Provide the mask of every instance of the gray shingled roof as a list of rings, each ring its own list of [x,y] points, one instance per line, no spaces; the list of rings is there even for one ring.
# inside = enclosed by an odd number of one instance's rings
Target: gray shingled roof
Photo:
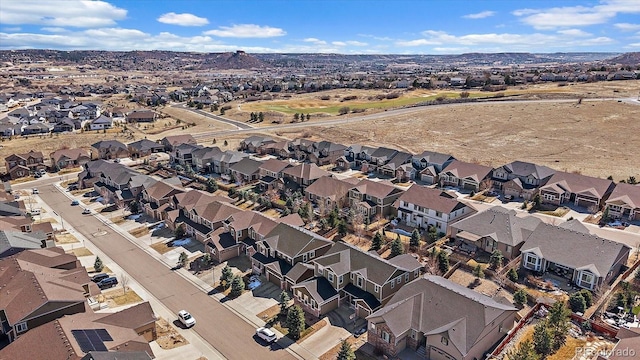
[[[262,164],[262,162],[249,158],[243,158],[238,162],[230,166],[230,171],[235,171],[241,174],[246,175],[251,175],[259,172],[260,167]]]
[[[375,322],[381,317],[396,337],[401,335],[411,329],[428,334],[436,334],[447,333],[451,343],[464,356],[480,340],[486,327],[506,312],[516,312],[516,308],[501,303],[475,291],[438,276],[426,275],[402,287],[385,306],[366,318]]]
[[[349,244],[342,242],[338,242],[324,255],[315,259],[314,262],[322,266],[330,268],[337,275],[343,275],[352,272],[358,272],[371,281],[379,285],[383,285],[398,272],[413,271],[422,266],[416,259],[409,255],[411,259],[406,257],[402,257],[394,262],[380,257],[376,254],[365,252]]]
[[[43,247],[42,241],[46,239],[46,235],[39,233],[27,233],[15,231],[2,230],[0,233],[0,254],[1,254],[12,248],[31,249],[39,249]]]
[[[583,232],[578,232],[543,223],[541,223],[527,239],[521,249],[521,253],[531,252],[549,261],[563,265],[577,270],[586,269],[601,277],[605,277],[623,253],[629,251],[629,246]],[[583,251],[575,251],[581,249]]]
[[[542,189],[554,189],[554,191],[558,191],[558,187],[565,191],[576,194],[581,193],[594,196],[601,198],[605,196],[609,192],[613,190],[614,184],[611,180],[596,178],[574,173],[560,172],[556,172]]]
[[[555,170],[545,166],[538,165],[533,163],[519,161],[515,161],[505,165],[502,167],[508,172],[518,176],[526,177],[532,175],[537,179],[541,180],[551,176],[555,173]]]
[[[463,162],[458,160],[453,160],[442,172],[449,172],[459,179],[470,178],[477,182],[479,182],[492,172],[493,169],[490,167],[472,163]]]
[[[607,202],[608,203],[623,202],[630,206],[634,208],[640,208],[640,186],[623,183],[617,183]]]
[[[526,240],[527,238],[542,221],[534,216],[518,217],[515,211],[497,206],[469,217],[461,220],[452,225],[453,228],[465,231],[483,237],[491,237],[497,242],[512,246],[516,246]]]
[[[293,258],[303,253],[321,248],[332,244],[332,241],[314,233],[304,229],[286,224],[280,222],[274,229],[270,231],[262,242],[266,244],[270,248],[290,257]]]

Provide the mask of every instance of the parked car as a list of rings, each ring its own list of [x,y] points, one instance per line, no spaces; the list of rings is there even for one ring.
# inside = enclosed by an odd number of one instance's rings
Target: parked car
[[[41,213],[41,209],[39,208],[35,208],[37,209],[31,209],[31,211],[29,213],[32,215],[40,215]]]
[[[76,206],[79,205],[79,201],[77,199],[73,199],[75,200],[72,200],[71,204],[72,206]]]
[[[39,178],[43,176],[38,172],[37,171],[34,175],[35,178]]]
[[[101,280],[97,283],[98,287],[101,289],[105,289],[113,287],[117,285],[118,283],[118,281],[116,277],[108,277],[108,278]]]
[[[97,283],[101,281],[110,277],[108,274],[104,273],[100,273],[95,275],[90,279],[94,282]]]
[[[186,327],[191,327],[195,325],[196,324],[196,320],[195,319],[190,313],[185,310],[182,310],[178,312],[178,318],[181,323]]]
[[[261,327],[257,329],[256,330],[256,335],[260,338],[270,343],[274,342],[278,339],[277,338],[276,334],[269,328]]]
[[[32,194],[39,194],[39,192],[37,188],[33,188],[32,190]]]

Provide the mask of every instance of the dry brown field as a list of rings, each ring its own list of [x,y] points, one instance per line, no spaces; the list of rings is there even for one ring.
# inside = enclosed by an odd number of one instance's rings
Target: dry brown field
[[[276,133],[286,138],[307,137],[311,139],[325,139],[346,144],[363,144],[395,147],[414,152],[429,150],[453,154],[458,159],[493,166],[497,166],[516,160],[529,161],[559,170],[578,171],[585,175],[603,177],[612,176],[617,180],[640,175],[640,106],[612,101],[595,101],[580,103],[495,103],[479,105],[459,105],[447,107],[424,107],[414,113],[381,119],[327,127],[311,126],[307,128],[288,131],[284,129]]]

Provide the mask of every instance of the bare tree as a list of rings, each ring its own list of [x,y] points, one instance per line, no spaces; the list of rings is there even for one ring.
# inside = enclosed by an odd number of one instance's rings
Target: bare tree
[[[481,190],[490,190],[493,188],[494,182],[493,180],[489,179],[485,179],[480,183],[479,188]]]
[[[353,227],[356,234],[359,240],[361,238],[364,232],[364,226],[363,228],[364,220],[364,215],[362,212],[358,211],[353,217],[352,222]]]
[[[121,277],[120,282],[122,286],[123,291],[123,295],[126,294],[129,281],[129,279],[128,275],[124,274],[122,274]]]

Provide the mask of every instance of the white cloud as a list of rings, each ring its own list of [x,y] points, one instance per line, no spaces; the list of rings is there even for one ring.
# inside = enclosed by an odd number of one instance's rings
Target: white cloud
[[[332,45],[344,47],[345,46],[350,46],[359,47],[368,46],[368,43],[356,41],[334,41],[333,40]]]
[[[622,23],[617,23],[613,25],[615,27],[622,31],[633,31],[640,30],[640,24]]]
[[[211,35],[219,37],[246,38],[266,38],[283,36],[287,34],[283,29],[267,26],[261,26],[253,24],[240,24],[228,27],[226,26],[221,26],[217,29],[206,31],[203,33],[206,35]]]
[[[428,30],[421,33],[425,38],[410,40],[397,41],[396,45],[402,47],[422,47],[435,45],[433,50],[443,52],[447,50],[464,48],[468,50],[493,52],[500,51],[537,51],[541,48],[560,48],[610,44],[616,42],[612,39],[607,37],[588,38],[591,34],[578,30],[571,29],[552,34],[535,33],[529,34],[497,33],[454,35],[441,31]]]
[[[632,43],[625,47],[634,47],[632,48],[639,47],[640,49],[640,42],[638,43]]]
[[[480,19],[490,17],[495,15],[497,13],[494,11],[483,11],[481,12],[472,14],[468,14],[461,17],[468,19]]]
[[[561,30],[557,31],[559,34],[576,37],[585,37],[592,36],[592,34],[579,29],[567,29],[565,30]]]
[[[590,7],[582,6],[557,7],[545,9],[521,9],[513,11],[513,15],[521,18],[520,21],[537,29],[551,29],[567,27],[576,27],[593,25],[606,23],[613,18],[619,13],[640,13],[640,7],[637,0],[601,0],[599,5]]]
[[[44,27],[40,30],[52,33],[61,33],[69,31],[69,30],[66,29],[61,27]]]
[[[0,23],[5,24],[19,25],[24,24],[58,27],[67,26],[83,28],[110,26],[115,25],[117,20],[125,19],[128,11],[112,5],[104,1],[86,1],[76,0],[54,1],[20,0],[22,1],[3,1],[0,16]]]
[[[201,17],[188,13],[184,13],[178,14],[173,12],[169,12],[162,15],[158,17],[157,21],[162,23],[174,25],[185,26],[203,26],[208,24],[209,22],[207,18]]]
[[[307,38],[302,41],[306,42],[311,43],[318,45],[326,45],[327,43],[326,41],[315,38]]]

